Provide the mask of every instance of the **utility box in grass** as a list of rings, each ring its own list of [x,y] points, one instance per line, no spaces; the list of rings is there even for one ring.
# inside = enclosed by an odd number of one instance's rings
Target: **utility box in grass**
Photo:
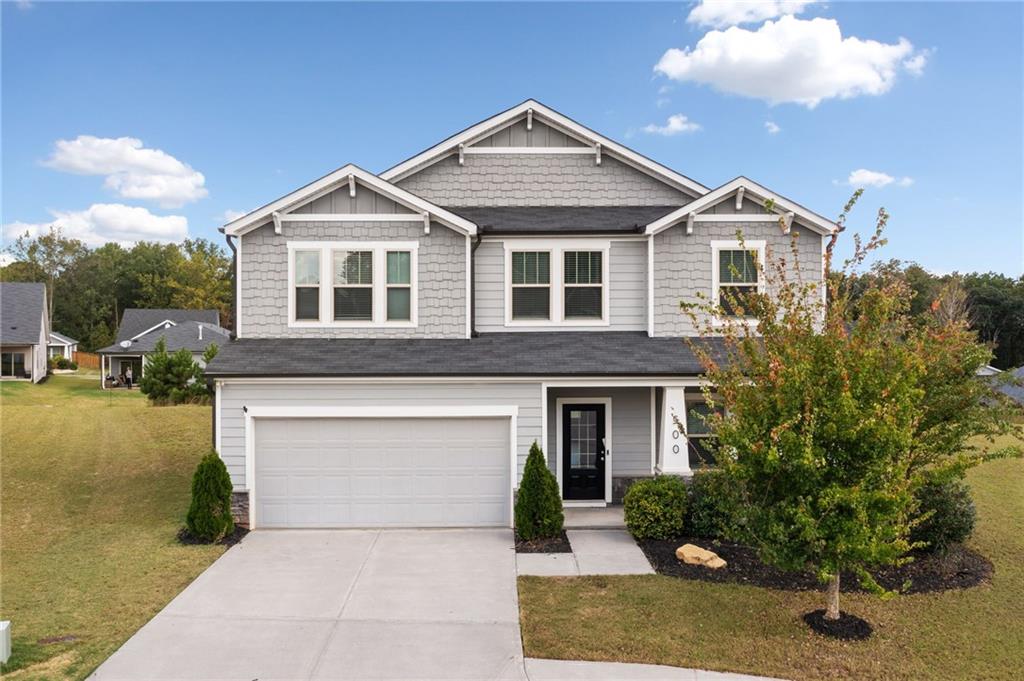
[[[6,664],[11,654],[11,644],[10,621],[0,621],[0,663]]]

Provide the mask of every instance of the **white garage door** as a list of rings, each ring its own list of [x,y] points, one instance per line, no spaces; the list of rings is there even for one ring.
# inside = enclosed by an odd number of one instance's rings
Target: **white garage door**
[[[255,519],[256,527],[509,526],[510,466],[509,418],[333,418],[255,419]]]

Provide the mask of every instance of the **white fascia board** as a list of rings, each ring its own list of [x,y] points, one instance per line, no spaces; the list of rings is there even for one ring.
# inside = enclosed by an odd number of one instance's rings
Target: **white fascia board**
[[[699,212],[724,200],[742,187],[746,195],[763,201],[770,199],[774,202],[776,211],[780,213],[775,219],[781,218],[785,212],[792,212],[801,224],[823,235],[831,235],[840,229],[837,224],[783,197],[753,181],[741,176],[719,187],[690,203],[649,224],[644,231],[648,234],[656,234],[686,219],[692,213],[700,220]],[[741,222],[746,219],[755,220],[763,216],[735,214],[721,219]]]
[[[275,212],[282,213],[282,219],[293,220],[302,218],[285,216],[286,211],[349,182],[349,177],[353,177],[361,183],[416,212],[420,220],[424,212],[430,213],[431,218],[458,232],[471,235],[476,234],[477,229],[475,224],[354,165],[348,164],[295,191],[225,225],[224,230],[227,235],[241,235],[266,222]]]
[[[140,333],[134,336],[129,340],[133,341],[153,331],[166,325],[176,326],[177,323],[169,319],[163,321]]]
[[[523,117],[531,110],[533,117],[594,147],[599,144],[603,154],[610,154],[624,162],[691,195],[702,196],[708,192],[709,188],[606,137],[582,125],[562,114],[536,101],[531,99],[472,126],[452,136],[382,173],[380,178],[394,183],[456,151],[463,144],[466,152],[472,143],[509,125]],[[501,149],[490,150],[497,153]],[[595,153],[591,148],[588,153]]]

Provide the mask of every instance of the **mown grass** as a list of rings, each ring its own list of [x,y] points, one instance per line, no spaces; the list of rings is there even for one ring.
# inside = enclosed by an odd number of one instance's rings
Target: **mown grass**
[[[1024,673],[1024,460],[991,461],[971,471],[968,477],[978,509],[978,524],[970,545],[993,561],[996,570],[991,584],[962,591],[904,596],[886,602],[866,594],[843,594],[841,607],[871,621],[876,634],[866,642],[838,642],[813,634],[800,619],[803,613],[824,606],[822,594],[784,592],[750,586],[714,584],[659,576],[563,578],[522,577],[519,581],[521,622],[525,654],[530,657],[652,663],[800,679],[1019,679]],[[1006,438],[995,446],[1011,444]]]
[[[13,656],[3,668],[5,679],[82,679],[222,553],[222,547],[180,545],[175,538],[188,506],[191,475],[201,456],[210,449],[210,408],[197,406],[151,407],[138,391],[100,391],[97,374],[55,376],[40,384],[0,382],[0,502],[3,506],[0,521],[0,618],[12,620]],[[45,639],[71,636],[75,639],[48,644]]]

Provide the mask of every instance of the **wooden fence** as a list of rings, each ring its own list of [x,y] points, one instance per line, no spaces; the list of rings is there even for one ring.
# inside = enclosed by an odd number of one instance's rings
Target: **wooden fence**
[[[98,354],[81,351],[76,351],[74,354],[74,360],[79,367],[99,370],[100,366],[100,357]]]

